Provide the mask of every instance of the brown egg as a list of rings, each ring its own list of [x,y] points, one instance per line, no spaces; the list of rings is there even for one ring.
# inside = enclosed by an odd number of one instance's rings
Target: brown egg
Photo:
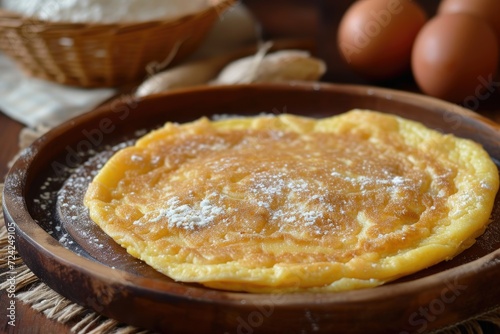
[[[401,74],[410,68],[411,51],[414,40],[418,32],[427,20],[426,14],[416,2],[409,0],[358,0],[345,13],[340,23],[338,33],[338,47],[341,54],[348,65],[359,74],[371,79],[388,79]]]
[[[414,76],[420,88],[429,95],[455,102],[463,102],[467,97],[482,94],[486,81],[492,81],[497,69],[499,50],[493,29],[486,23],[474,15],[458,13],[438,15],[427,23],[422,29],[416,38],[412,54],[412,68]]]
[[[483,19],[491,25],[497,36],[498,42],[500,46],[500,0],[442,0],[438,9],[438,14],[463,13],[467,13],[475,15]]]

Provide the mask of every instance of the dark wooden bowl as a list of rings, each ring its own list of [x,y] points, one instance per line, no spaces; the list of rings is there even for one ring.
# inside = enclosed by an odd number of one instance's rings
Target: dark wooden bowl
[[[149,274],[141,265],[125,256],[111,254],[112,243],[98,236],[86,225],[84,213],[69,223],[60,210],[56,195],[77,170],[99,152],[108,150],[110,146],[132,139],[168,121],[186,122],[205,115],[226,114],[290,113],[315,116],[333,115],[355,108],[367,108],[391,113],[422,122],[432,128],[475,140],[482,144],[496,162],[500,161],[500,127],[480,116],[457,106],[427,97],[380,88],[326,84],[297,84],[273,85],[210,87],[179,91],[138,100],[130,97],[123,97],[58,127],[35,142],[17,161],[8,175],[5,186],[3,207],[7,225],[15,225],[17,249],[30,269],[54,290],[74,301],[125,323],[162,332],[181,333],[389,333],[424,332],[456,324],[500,306],[500,205],[497,199],[492,217],[493,221],[487,231],[474,246],[453,259],[381,287],[340,293],[252,294],[218,291],[191,284],[178,283],[157,274]],[[87,238],[79,233],[91,233]]]

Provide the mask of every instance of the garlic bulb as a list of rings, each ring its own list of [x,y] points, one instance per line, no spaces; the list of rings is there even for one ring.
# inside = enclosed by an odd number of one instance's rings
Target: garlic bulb
[[[215,84],[234,84],[257,83],[268,83],[290,81],[298,80],[303,81],[317,81],[326,71],[326,65],[322,60],[311,57],[308,52],[299,50],[283,50],[265,55],[258,53],[256,55],[243,58],[235,61],[226,66],[212,83]]]
[[[323,61],[312,57],[307,51],[302,51],[291,48],[305,46],[301,41],[288,41],[266,42],[259,47],[253,46],[239,49],[213,57],[190,61],[167,69],[159,73],[154,73],[136,89],[135,95],[141,97],[176,89],[203,85],[218,84],[231,84],[261,82],[274,82],[298,80],[305,81],[316,81],[326,72],[326,66]],[[268,50],[283,50],[268,54]]]
[[[135,96],[142,97],[170,90],[206,84],[215,77],[218,73],[230,60],[226,55],[185,63],[153,75],[142,83],[136,90]]]

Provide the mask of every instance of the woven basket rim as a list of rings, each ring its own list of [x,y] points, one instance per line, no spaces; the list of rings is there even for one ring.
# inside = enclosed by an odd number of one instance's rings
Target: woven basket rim
[[[0,29],[5,27],[14,28],[22,27],[28,25],[40,31],[52,31],[71,30],[80,31],[88,29],[91,30],[113,30],[117,32],[124,30],[128,30],[132,31],[138,29],[149,28],[161,25],[170,25],[175,26],[192,19],[210,14],[215,9],[225,10],[238,0],[206,0],[209,6],[198,11],[188,13],[175,17],[163,19],[157,19],[145,21],[123,22],[104,23],[92,22],[85,23],[79,22],[60,21],[56,22],[39,19],[9,11],[0,7]]]

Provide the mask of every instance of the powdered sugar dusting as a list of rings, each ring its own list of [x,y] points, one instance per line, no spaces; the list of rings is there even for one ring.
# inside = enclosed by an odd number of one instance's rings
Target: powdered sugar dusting
[[[281,232],[291,224],[302,224],[313,228],[317,234],[324,234],[332,231],[332,229],[324,230],[315,225],[316,221],[325,219],[327,213],[334,211],[333,206],[326,201],[329,191],[319,182],[310,181],[300,178],[294,178],[291,172],[282,171],[273,173],[263,172],[257,173],[251,178],[249,192],[252,196],[248,200],[255,201],[258,206],[268,211],[269,215],[270,223],[278,224]],[[276,201],[280,201],[279,205],[275,205]],[[299,200],[287,200],[295,198]]]
[[[156,216],[148,221],[152,223],[156,223],[163,219],[167,219],[169,228],[177,227],[191,230],[205,226],[211,223],[219,216],[224,213],[224,209],[214,204],[212,198],[216,196],[216,193],[212,193],[200,202],[199,205],[195,205],[183,204],[177,196],[170,198],[166,203],[166,208],[156,211]],[[142,225],[141,221],[135,221],[134,225]]]
[[[161,208],[146,214],[133,224],[140,226],[165,222],[169,228],[180,228],[191,230],[209,227],[213,222],[226,224],[237,220],[249,222],[249,226],[255,223],[256,231],[267,228],[282,233],[293,233],[298,230],[320,236],[338,234],[341,230],[348,231],[356,224],[353,211],[357,207],[371,206],[381,197],[384,203],[398,203],[404,201],[417,192],[420,182],[412,178],[408,178],[394,169],[379,169],[379,164],[362,161],[354,166],[349,159],[337,159],[334,151],[322,150],[315,146],[304,147],[300,139],[287,138],[290,147],[294,148],[293,158],[280,146],[283,141],[272,130],[259,137],[243,136],[234,142],[224,137],[210,137],[200,141],[196,137],[172,149],[168,157],[179,156],[178,164],[195,159],[196,172],[187,174],[181,170],[181,176],[167,176],[180,183],[182,189],[197,189],[198,194],[205,197],[179,195],[173,192],[154,202]],[[275,145],[272,158],[255,154],[261,147],[269,149],[269,145]],[[235,219],[232,210],[242,205],[246,208]],[[227,151],[227,154],[206,155],[205,153]],[[166,182],[165,191],[170,192],[171,182]],[[246,203],[230,202],[235,199]],[[266,222],[261,227],[259,221]]]
[[[392,176],[388,175],[384,178],[379,176],[375,177],[371,177],[362,175],[358,176],[347,176],[342,174],[337,171],[332,171],[330,175],[334,177],[340,178],[352,184],[358,185],[361,190],[366,190],[370,187],[377,186],[382,186],[389,187],[388,191],[391,192],[404,188],[410,189],[415,187],[415,180],[406,179],[401,176]]]
[[[57,221],[61,222],[63,226],[55,226],[56,231],[60,233],[59,242],[64,246],[68,248],[73,244],[73,238],[83,238],[90,247],[104,248],[103,241],[91,236],[95,227],[95,223],[88,217],[88,210],[83,204],[83,197],[89,185],[100,170],[113,154],[119,150],[131,145],[134,141],[128,141],[112,146],[105,146],[103,152],[97,155],[95,151],[83,152],[91,156],[79,166],[73,170],[68,171],[70,175],[65,181],[61,188],[57,192]],[[41,197],[45,194],[41,193]]]

